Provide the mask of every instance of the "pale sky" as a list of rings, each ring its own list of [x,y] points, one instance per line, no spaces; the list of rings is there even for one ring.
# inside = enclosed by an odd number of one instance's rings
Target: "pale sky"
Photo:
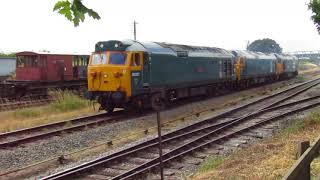
[[[154,41],[196,45],[218,47],[228,49],[245,49],[247,42],[263,38],[270,38],[276,40],[285,51],[310,50],[320,50],[320,36],[310,18],[311,14],[307,7],[308,0],[196,0],[120,0],[116,1],[102,0],[83,0],[84,4],[98,12],[102,20],[94,20],[88,17],[79,27],[75,27],[64,17],[52,11],[54,5],[57,0],[0,0],[0,51],[8,52],[30,50],[36,51],[44,49],[54,52],[68,52],[91,53],[94,49],[96,41],[133,39],[133,20],[137,20],[137,39],[141,41]]]

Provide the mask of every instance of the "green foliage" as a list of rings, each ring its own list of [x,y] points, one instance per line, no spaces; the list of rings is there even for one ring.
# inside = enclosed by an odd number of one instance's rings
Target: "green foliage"
[[[289,134],[298,132],[304,129],[305,128],[305,124],[304,120],[300,119],[296,120],[290,125],[282,131],[283,134],[287,134],[287,135]]]
[[[311,17],[315,24],[318,30],[319,33],[320,31],[320,0],[310,0],[310,2],[308,6],[309,8],[312,12],[313,13]]]
[[[319,108],[318,111],[313,112],[311,113],[306,117],[302,119],[298,119],[293,121],[293,123],[283,130],[285,131],[281,132],[287,135],[289,134],[298,132],[304,130],[305,128],[314,126],[316,124],[320,124],[320,117]]]
[[[14,53],[6,53],[8,54],[4,53],[0,53],[0,57],[16,57],[16,54]]]
[[[256,52],[271,53],[282,53],[282,49],[279,44],[275,41],[271,39],[267,38],[264,39],[258,40],[257,40],[253,42],[248,46],[247,50]]]
[[[221,164],[224,162],[224,157],[220,156],[211,156],[205,160],[201,165],[199,168],[199,172],[201,173],[206,172],[209,170],[212,170],[216,168]]]
[[[296,80],[297,83],[301,83],[306,81],[305,77],[302,75],[298,75],[296,78],[297,82]]]
[[[26,118],[39,117],[41,113],[40,111],[34,109],[30,109],[26,108],[27,109],[21,109],[14,112],[14,116],[17,117]]]
[[[320,113],[318,112],[312,112],[311,115],[308,116],[309,124],[319,124],[320,122]]]
[[[50,104],[50,106],[53,110],[63,112],[70,111],[83,108],[88,106],[87,100],[82,99],[78,96],[73,94],[74,93],[61,91],[57,91],[52,94],[57,100],[57,101]]]
[[[82,0],[74,0],[70,2],[69,0],[59,0],[55,5],[53,9],[53,11],[58,11],[60,14],[65,16],[68,20],[73,22],[74,24],[74,26],[78,26],[80,22],[84,22],[85,18],[86,13],[87,14],[94,19],[100,19],[100,17],[98,13],[91,9],[90,9],[83,5]]]
[[[313,69],[318,67],[315,63],[308,61],[299,61],[299,67],[298,65],[299,70],[303,70],[301,71],[305,70],[308,70]]]

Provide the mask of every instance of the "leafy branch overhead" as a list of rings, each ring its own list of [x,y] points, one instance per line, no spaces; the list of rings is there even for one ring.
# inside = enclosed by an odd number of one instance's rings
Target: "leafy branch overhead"
[[[315,24],[317,28],[319,33],[320,33],[320,0],[310,0],[310,2],[308,6],[309,8],[313,13],[311,17]]]
[[[56,11],[62,15],[64,15],[68,20],[73,22],[74,24],[74,26],[78,26],[80,22],[84,22],[86,14],[93,18],[94,19],[100,19],[100,17],[98,13],[93,10],[88,8],[82,4],[82,0],[59,0],[55,5],[53,9],[53,11]]]

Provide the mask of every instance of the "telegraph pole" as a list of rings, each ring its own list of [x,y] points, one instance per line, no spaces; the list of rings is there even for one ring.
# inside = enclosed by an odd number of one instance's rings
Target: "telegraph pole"
[[[134,40],[136,40],[136,24],[138,24],[134,19]]]
[[[247,51],[250,44],[250,41],[248,40],[247,42],[246,49]]]
[[[157,118],[158,134],[158,140],[159,156],[159,160],[160,170],[160,174],[161,180],[164,180],[163,165],[162,149],[162,141],[161,128],[161,124],[160,113],[158,109],[157,114]]]

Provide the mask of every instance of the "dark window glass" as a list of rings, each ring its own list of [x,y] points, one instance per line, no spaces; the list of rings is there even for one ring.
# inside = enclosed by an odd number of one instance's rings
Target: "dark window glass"
[[[131,66],[140,66],[140,54],[139,53],[135,53],[132,57],[131,64]]]
[[[111,53],[110,56],[109,64],[119,65],[123,65],[125,64],[127,55],[124,53]]]
[[[18,59],[17,63],[17,67],[23,68],[24,67],[38,67],[39,61],[39,60],[37,56],[19,56]]]
[[[26,64],[24,57],[22,56],[18,56],[17,59],[17,66],[18,68],[22,68],[25,67],[25,62]]]

